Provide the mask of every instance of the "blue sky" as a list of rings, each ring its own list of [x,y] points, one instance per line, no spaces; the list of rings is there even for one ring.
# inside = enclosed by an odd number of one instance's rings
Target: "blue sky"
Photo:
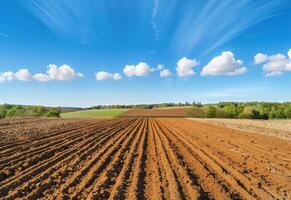
[[[158,0],[148,1],[126,0],[122,1],[114,0],[14,0],[12,1],[0,1],[0,103],[31,104],[39,104],[53,106],[88,106],[100,104],[118,104],[199,101],[204,103],[222,101],[291,101],[291,51],[287,54],[291,46],[291,2],[287,0],[243,0],[239,1],[229,0]]]

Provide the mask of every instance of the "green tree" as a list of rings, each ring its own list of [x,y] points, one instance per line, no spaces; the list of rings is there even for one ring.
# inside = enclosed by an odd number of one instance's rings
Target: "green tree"
[[[207,109],[206,116],[209,118],[215,118],[216,116],[217,109],[213,106],[208,106]]]
[[[36,117],[44,116],[47,111],[45,107],[43,106],[33,106],[31,107],[30,108],[31,112],[32,110],[32,114],[35,118]]]
[[[16,116],[17,113],[20,108],[19,106],[15,106],[11,107],[8,111],[7,110],[6,117],[12,117]]]
[[[254,118],[253,113],[253,108],[251,106],[248,106],[244,107],[243,113],[242,111],[238,116],[239,118],[246,119],[252,119]]]
[[[270,114],[271,118],[278,118],[278,119],[282,118],[286,118],[285,114],[284,109],[277,107],[278,108],[273,107],[271,113]]]
[[[6,116],[7,110],[4,106],[0,106],[0,119],[3,118],[7,117]]]
[[[60,117],[61,109],[57,108],[50,108],[46,114],[46,117]]]
[[[287,119],[288,117],[290,120],[291,116],[291,106],[289,105],[290,106],[286,106],[284,110],[284,113]]]
[[[226,116],[226,117],[231,118],[237,117],[237,113],[236,106],[234,104],[230,104],[223,107],[224,112],[225,110]]]

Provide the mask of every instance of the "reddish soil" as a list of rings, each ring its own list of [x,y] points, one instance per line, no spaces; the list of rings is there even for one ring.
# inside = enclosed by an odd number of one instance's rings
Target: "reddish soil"
[[[127,117],[139,117],[143,116],[152,117],[185,117],[194,116],[196,117],[203,116],[203,112],[202,109],[194,108],[172,108],[168,109],[133,109],[129,110],[122,115],[122,116]]]
[[[287,141],[212,125],[183,119],[145,118],[120,118],[122,119],[75,121],[74,128],[69,123],[59,130],[47,131],[43,134],[35,134],[22,140],[0,140],[0,199],[121,199],[264,199],[290,199],[291,195],[290,181],[291,177],[291,143]],[[0,125],[4,130],[5,126],[14,126],[10,125]]]

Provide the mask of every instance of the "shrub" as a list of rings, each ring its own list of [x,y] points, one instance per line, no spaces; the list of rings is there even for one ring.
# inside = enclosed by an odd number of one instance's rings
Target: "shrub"
[[[13,106],[12,108],[7,111],[6,116],[7,117],[22,116],[24,116],[25,113],[25,109],[21,106]]]
[[[61,110],[58,108],[50,108],[46,114],[46,117],[60,117]]]
[[[255,119],[260,119],[261,117],[260,112],[257,110],[253,109],[252,112],[252,118]]]
[[[215,118],[216,117],[216,113],[217,109],[213,106],[209,106],[208,108],[207,106],[206,117],[211,118]]]
[[[47,110],[44,106],[32,106],[28,108],[32,111],[32,114],[34,117],[38,117],[43,116],[46,114]]]
[[[285,117],[290,119],[291,117],[291,106],[290,105],[284,109],[284,111]]]
[[[270,117],[273,118],[286,118],[284,111],[285,110],[281,108],[277,108],[277,109],[273,107],[271,112],[270,113]]]
[[[242,113],[239,114],[238,117],[244,119],[253,119],[253,111],[252,107],[245,107]]]
[[[0,119],[3,118],[5,118],[6,117],[7,109],[2,106],[0,108]]]
[[[237,113],[236,106],[234,104],[231,104],[224,106],[223,109],[225,113],[227,118],[233,118],[237,117]]]

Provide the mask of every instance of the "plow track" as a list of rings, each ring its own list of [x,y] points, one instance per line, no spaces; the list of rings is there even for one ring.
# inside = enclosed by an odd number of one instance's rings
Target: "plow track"
[[[127,118],[95,121],[94,123],[85,123],[75,128],[70,128],[19,141],[0,144],[0,199],[120,199],[263,199],[290,199],[291,142],[285,141],[202,123],[183,119]]]

